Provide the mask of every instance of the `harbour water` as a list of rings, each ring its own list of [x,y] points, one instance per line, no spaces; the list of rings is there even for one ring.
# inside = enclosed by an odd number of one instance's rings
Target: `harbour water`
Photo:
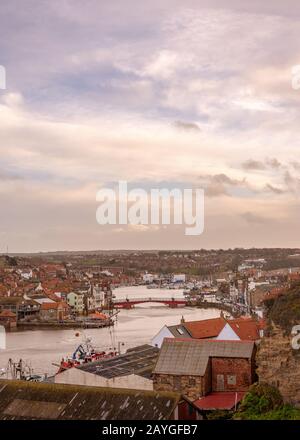
[[[58,364],[62,358],[70,355],[85,336],[92,338],[93,345],[104,350],[121,348],[123,352],[128,348],[150,342],[151,338],[165,325],[171,325],[178,324],[182,316],[187,320],[196,320],[212,318],[220,315],[220,311],[216,309],[200,309],[189,307],[180,307],[173,309],[167,306],[155,303],[140,304],[130,310],[121,310],[114,328],[109,328],[82,330],[39,329],[13,332],[7,333],[6,350],[0,350],[0,369],[6,367],[10,357],[16,362],[21,358],[32,366],[35,373],[46,373],[50,375],[56,372],[57,368],[52,363]],[[142,286],[121,288],[114,290],[114,294],[118,298],[159,298],[183,298],[183,290],[155,289],[148,289]]]

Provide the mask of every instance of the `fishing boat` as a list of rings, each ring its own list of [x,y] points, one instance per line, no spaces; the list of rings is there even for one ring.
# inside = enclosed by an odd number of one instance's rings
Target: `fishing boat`
[[[118,355],[118,351],[106,351],[98,350],[94,347],[90,338],[85,338],[84,342],[80,343],[76,348],[74,352],[71,357],[66,357],[61,360],[60,364],[52,363],[59,368],[56,374],[58,374],[70,368],[77,367],[84,364],[97,361],[103,359],[107,359]]]
[[[102,349],[98,349],[92,344],[92,340],[83,333],[82,332],[83,340],[76,348],[71,357],[66,357],[61,360],[60,364],[52,364],[58,367],[57,375],[58,374],[73,367],[77,367],[83,364],[94,362],[98,361],[98,360],[111,358],[120,354],[120,347],[118,351],[110,348],[107,352]],[[116,320],[120,311],[114,311],[111,309],[108,311],[109,315],[109,319],[113,325]],[[111,346],[113,347],[116,345],[115,342],[114,325],[110,326],[110,332]],[[99,313],[95,313],[92,317],[94,320],[98,320],[97,318],[101,317]],[[80,332],[76,332],[76,337],[80,336]]]
[[[28,362],[21,359],[17,362],[15,362],[10,358],[7,365],[5,368],[0,369],[0,378],[3,379],[16,380],[20,380],[34,382],[42,382],[47,380],[47,374],[36,374],[31,366]]]

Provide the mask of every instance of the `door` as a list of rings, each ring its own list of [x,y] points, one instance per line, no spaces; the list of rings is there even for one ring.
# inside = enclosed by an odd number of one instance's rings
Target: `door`
[[[222,374],[218,374],[217,377],[217,392],[225,391],[224,390],[224,375]]]

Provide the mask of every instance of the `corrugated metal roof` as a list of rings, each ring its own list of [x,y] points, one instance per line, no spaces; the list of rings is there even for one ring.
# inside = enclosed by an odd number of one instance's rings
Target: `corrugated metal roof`
[[[108,378],[118,377],[131,374],[136,374],[145,377],[149,377],[156,363],[159,351],[159,348],[148,345],[144,345],[127,350],[125,354],[108,359],[85,364],[76,368],[83,371],[101,376],[110,379]]]
[[[211,340],[173,339],[165,338],[153,373],[160,374],[189,375],[204,375],[210,357],[251,358],[254,346],[254,342],[250,341],[227,341]]]

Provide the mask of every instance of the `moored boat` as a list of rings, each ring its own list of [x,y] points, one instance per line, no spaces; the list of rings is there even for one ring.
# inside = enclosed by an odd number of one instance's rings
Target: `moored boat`
[[[86,338],[84,342],[78,345],[71,357],[63,358],[59,365],[53,364],[54,365],[59,367],[59,368],[56,374],[58,374],[70,368],[77,367],[83,364],[94,362],[98,361],[98,360],[111,358],[120,354],[116,351],[106,351],[98,350],[93,346],[90,338]]]

